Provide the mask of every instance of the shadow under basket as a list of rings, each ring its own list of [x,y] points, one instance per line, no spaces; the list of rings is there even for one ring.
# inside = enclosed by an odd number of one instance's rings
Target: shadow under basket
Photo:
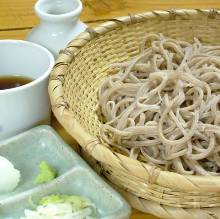
[[[121,192],[133,207],[152,214],[162,218],[195,219],[212,219],[220,218],[220,177],[197,176],[183,175],[172,172],[162,171],[145,163],[131,159],[117,152],[109,146],[101,143],[99,133],[101,123],[97,113],[98,97],[97,93],[100,82],[109,75],[115,73],[110,71],[109,64],[117,62],[123,62],[138,54],[139,50],[139,45],[144,36],[149,32],[162,33],[166,36],[192,42],[193,38],[196,37],[206,44],[220,44],[220,12],[215,10],[188,10],[154,11],[113,19],[93,29],[89,28],[76,39],[68,44],[65,50],[61,51],[50,77],[49,90],[53,111],[56,117],[63,126],[79,143],[85,152],[87,160],[95,166],[115,185],[119,188]]]

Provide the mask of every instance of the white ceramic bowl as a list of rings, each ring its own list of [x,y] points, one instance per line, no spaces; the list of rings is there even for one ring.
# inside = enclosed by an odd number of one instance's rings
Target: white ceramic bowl
[[[33,43],[19,40],[0,40],[0,76],[7,75],[19,75],[28,77],[34,79],[32,82],[22,86],[5,90],[0,90],[0,140],[4,139],[19,133],[32,127],[39,124],[48,124],[50,121],[50,106],[47,88],[48,84],[48,76],[54,64],[54,59],[52,54],[48,50],[41,46]]]

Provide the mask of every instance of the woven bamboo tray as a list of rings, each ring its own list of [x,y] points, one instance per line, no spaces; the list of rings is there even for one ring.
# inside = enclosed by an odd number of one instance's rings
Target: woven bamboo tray
[[[109,68],[109,64],[117,62],[122,62],[138,54],[140,42],[145,34],[149,32],[162,33],[167,36],[185,40],[191,42],[195,36],[203,42],[211,44],[220,44],[220,16],[219,11],[213,10],[171,10],[169,11],[155,11],[123,17],[109,21],[93,29],[89,28],[76,39],[69,43],[65,50],[61,51],[58,59],[51,74],[49,85],[49,92],[51,100],[53,112],[59,121],[63,126],[79,143],[82,147],[88,160],[106,177],[116,186],[120,189],[121,193],[126,197],[132,206],[142,211],[150,213],[162,218],[195,219],[212,219],[220,218],[220,177],[189,176],[160,170],[147,164],[129,158],[117,152],[110,147],[101,143],[99,135],[100,122],[97,113],[97,92],[100,81],[105,77],[113,73]]]

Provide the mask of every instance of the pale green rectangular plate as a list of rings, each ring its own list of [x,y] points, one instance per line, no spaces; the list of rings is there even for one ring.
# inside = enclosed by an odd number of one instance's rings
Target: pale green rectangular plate
[[[88,197],[93,202],[97,205],[98,213],[99,217],[107,217],[104,219],[125,219],[129,218],[130,212],[130,208],[121,196],[116,192],[95,173],[57,134],[50,126],[40,126],[1,143],[0,146],[0,155],[6,157],[14,164],[16,168],[20,170],[22,175],[22,180],[18,187],[14,192],[2,195],[0,195],[0,219],[19,219],[23,214],[25,208],[31,208],[30,199],[36,203],[44,196],[52,194],[62,193],[71,195],[80,195]],[[33,181],[38,171],[38,164],[43,160],[45,160],[57,169],[60,175],[59,177],[49,183],[39,186],[34,185]]]

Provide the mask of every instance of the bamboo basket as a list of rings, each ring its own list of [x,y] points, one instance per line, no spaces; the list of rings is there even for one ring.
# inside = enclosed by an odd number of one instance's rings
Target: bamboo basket
[[[53,111],[57,119],[63,126],[79,143],[86,154],[87,159],[91,161],[95,168],[99,168],[100,172],[114,184],[128,200],[132,206],[144,212],[150,213],[162,218],[195,219],[213,219],[220,218],[220,177],[213,177],[182,175],[172,172],[162,171],[145,163],[140,162],[129,158],[117,152],[109,146],[102,143],[99,137],[100,122],[97,112],[97,107],[98,101],[97,92],[100,81],[105,77],[114,73],[109,68],[109,64],[117,62],[122,62],[129,59],[137,54],[139,50],[139,45],[144,35],[149,32],[162,33],[167,36],[191,42],[195,36],[203,42],[211,44],[220,44],[220,16],[219,11],[213,10],[196,10],[184,10],[154,11],[113,19],[93,29],[89,28],[76,39],[69,43],[65,49],[61,51],[50,77],[49,90]]]

